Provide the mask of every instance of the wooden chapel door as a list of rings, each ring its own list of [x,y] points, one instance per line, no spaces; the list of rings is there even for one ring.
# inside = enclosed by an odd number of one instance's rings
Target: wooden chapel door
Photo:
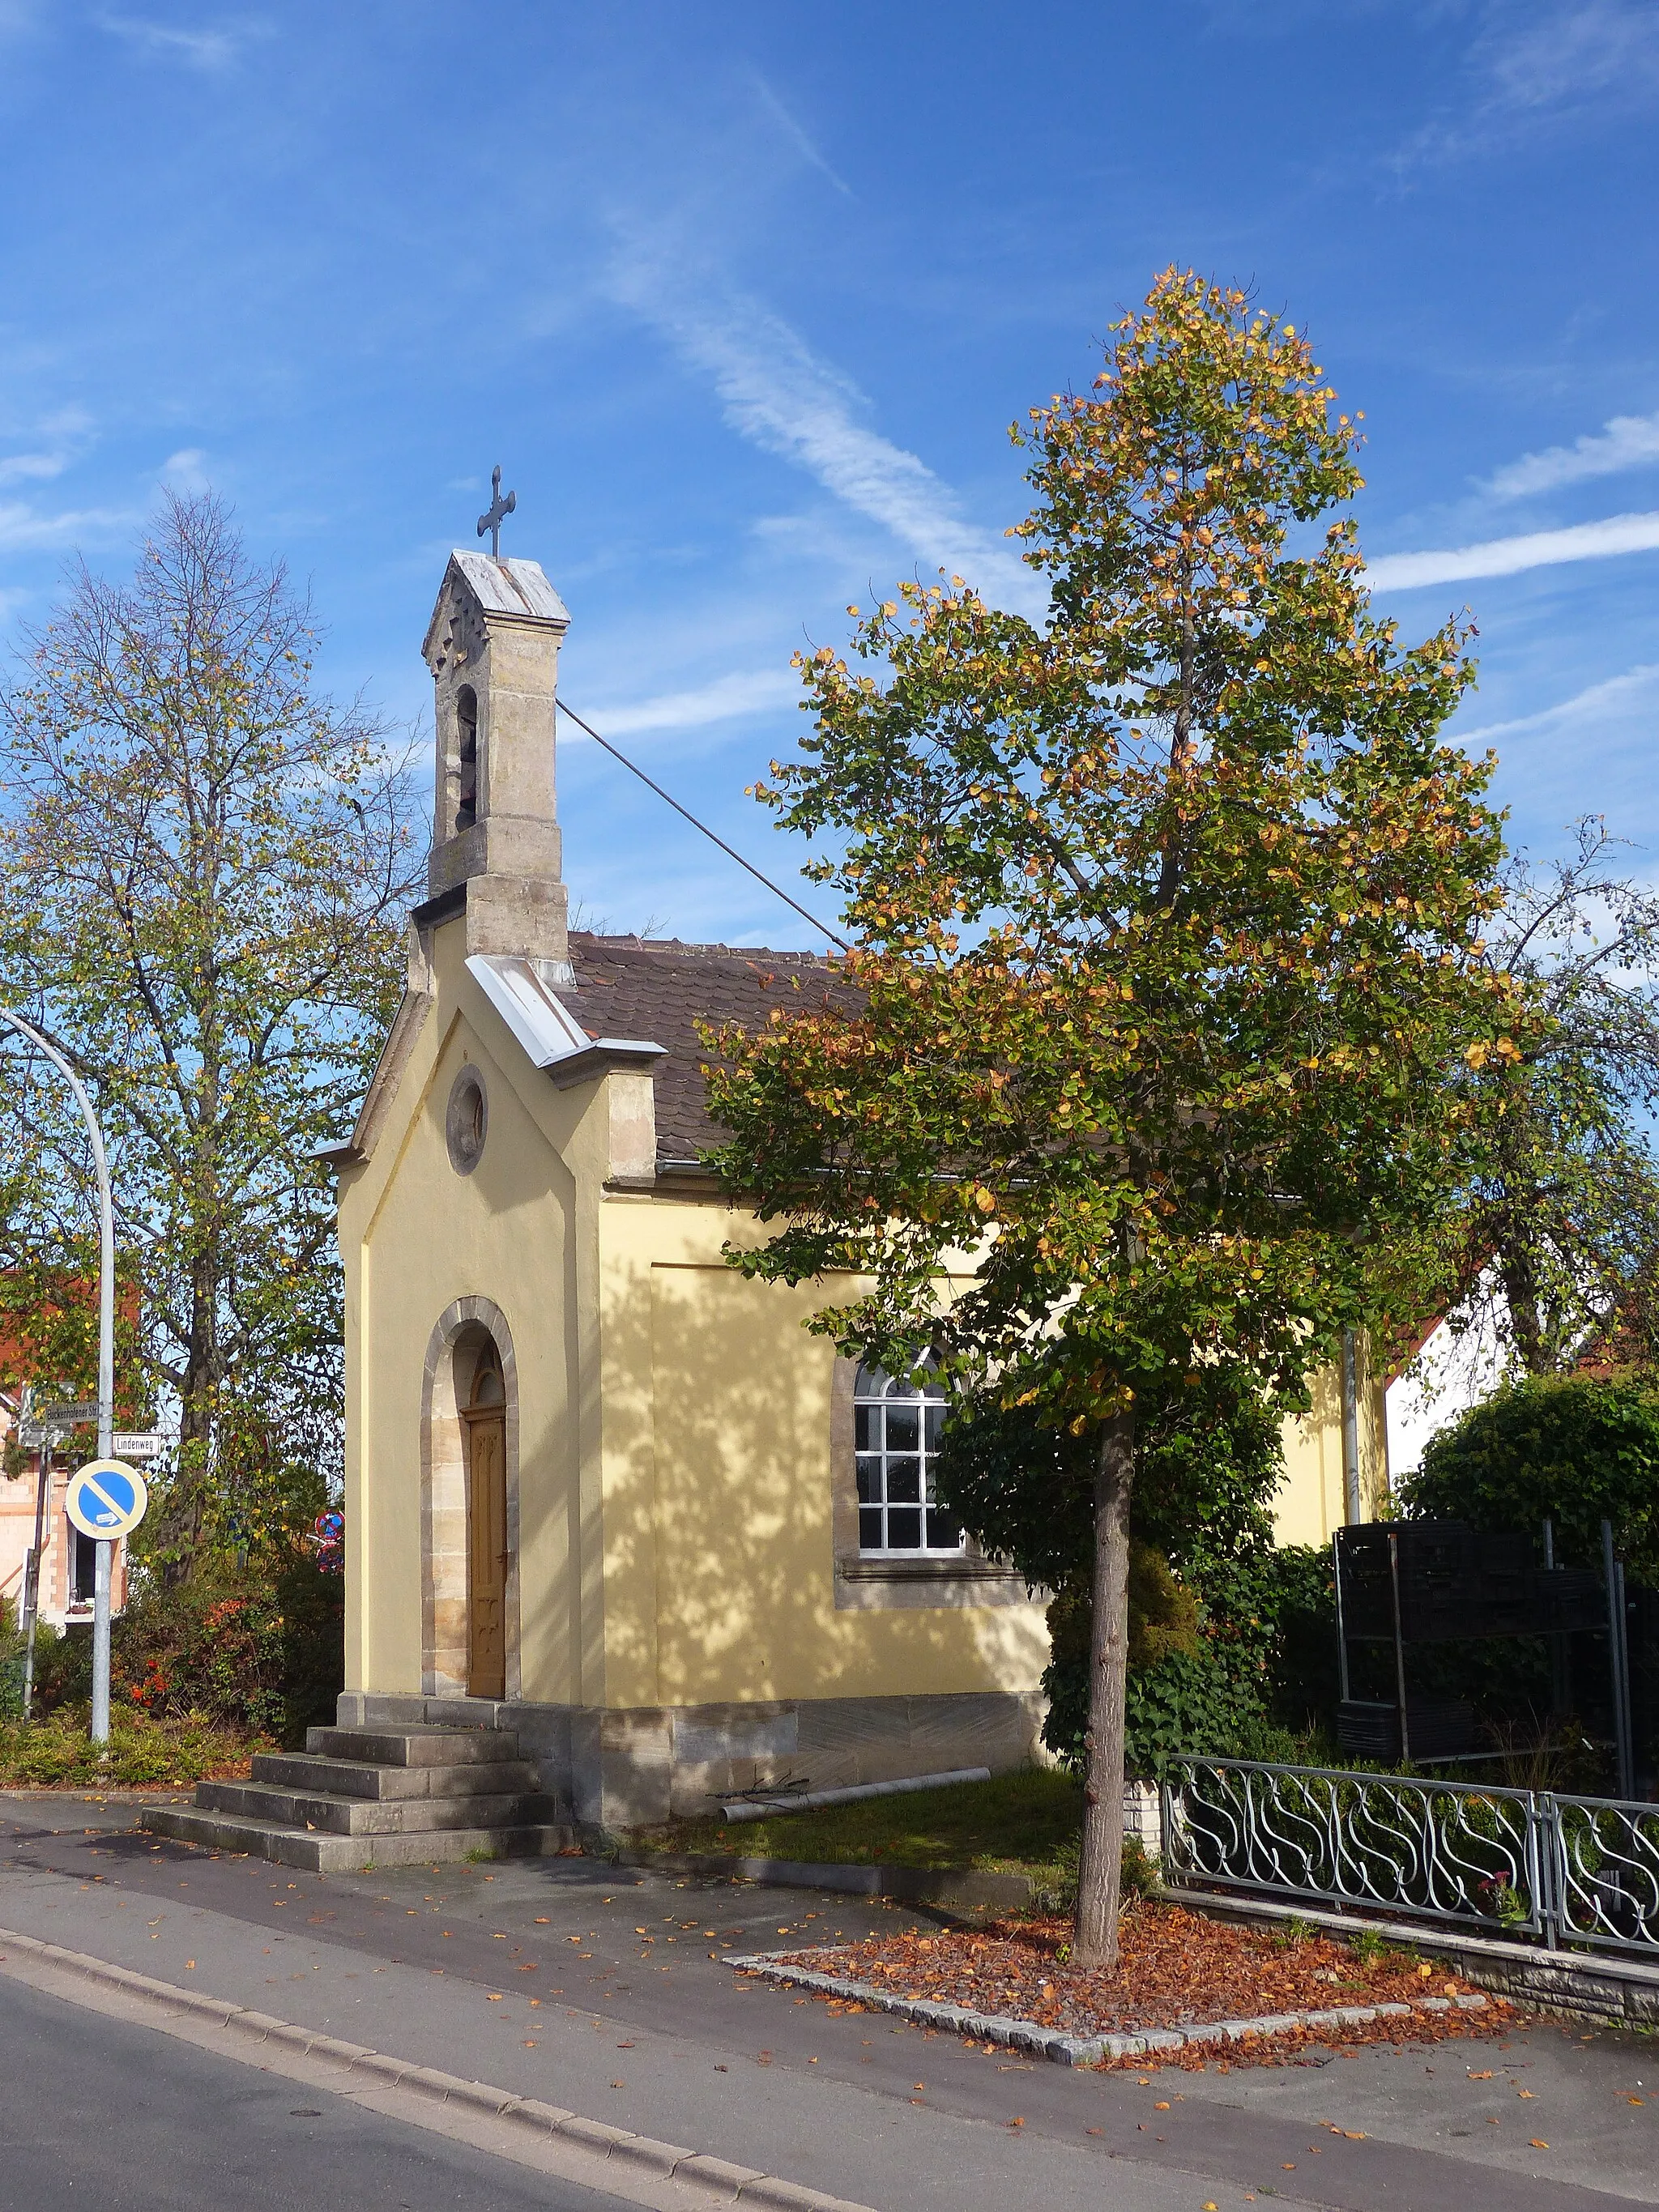
[[[505,1450],[505,1390],[497,1353],[492,1344],[482,1353],[473,1378],[471,1401],[463,1415],[467,1432],[468,1547],[468,1694],[501,1700],[506,1695],[506,1592],[507,1548]]]

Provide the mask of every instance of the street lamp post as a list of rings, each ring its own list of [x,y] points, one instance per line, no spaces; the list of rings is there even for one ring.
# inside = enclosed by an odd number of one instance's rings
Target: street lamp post
[[[82,1112],[90,1137],[98,1187],[100,1230],[97,1443],[98,1458],[110,1459],[113,1449],[114,1227],[111,1188],[101,1131],[86,1091],[65,1057],[25,1019],[0,1006],[0,1018],[50,1059],[66,1079]],[[95,1745],[106,1745],[109,1735],[112,1543],[99,1539],[95,1550],[93,1686],[91,1739]]]

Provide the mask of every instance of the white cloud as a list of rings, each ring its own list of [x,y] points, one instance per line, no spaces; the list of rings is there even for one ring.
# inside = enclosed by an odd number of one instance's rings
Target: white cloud
[[[718,304],[684,296],[654,261],[641,258],[618,265],[614,282],[621,298],[665,331],[684,359],[710,377],[731,426],[754,444],[805,469],[840,501],[884,526],[926,567],[963,575],[992,599],[1034,615],[1046,604],[1046,589],[1001,538],[963,519],[955,495],[918,456],[897,446],[857,418],[868,404],[854,384],[834,366],[818,358],[790,325],[754,301],[730,294]]]
[[[0,459],[0,483],[49,480],[59,475],[68,465],[68,455],[59,453],[37,453],[12,455]]]
[[[179,493],[198,494],[210,489],[210,481],[205,470],[206,451],[201,448],[185,448],[174,453],[163,462],[158,473],[158,482]]]
[[[233,65],[249,45],[272,35],[268,23],[251,19],[206,29],[187,29],[135,17],[106,15],[97,17],[98,27],[155,58],[174,58],[204,72],[219,72]]]
[[[1651,764],[1659,729],[1659,665],[1646,662],[1589,684],[1545,705],[1559,663],[1559,640],[1552,652],[1545,641],[1529,670],[1510,670],[1504,682],[1504,719],[1476,723],[1472,712],[1454,720],[1446,733],[1474,757],[1491,746],[1500,754],[1502,792],[1517,811],[1516,837],[1542,851],[1559,849],[1562,827],[1588,814],[1601,814],[1646,848],[1656,845]],[[1650,874],[1652,862],[1644,853],[1639,864],[1644,875]]]
[[[1498,471],[1484,488],[1499,498],[1522,497],[1584,479],[1609,475],[1659,461],[1659,410],[1650,415],[1615,416],[1608,421],[1599,435],[1581,435],[1571,447],[1557,447],[1527,455]]]
[[[1659,512],[1622,515],[1555,530],[1528,533],[1458,548],[1385,556],[1367,563],[1367,581],[1376,589],[1405,589],[1469,579],[1507,575],[1540,567],[1659,548]]]
[[[37,422],[30,434],[38,442],[35,450],[0,457],[0,484],[49,481],[62,474],[85,450],[92,426],[91,418],[80,408],[70,407],[58,410]]]
[[[1659,76],[1659,25],[1647,0],[1588,0],[1588,3],[1544,7],[1517,31],[1514,12],[1503,10],[1475,52],[1488,82],[1488,106],[1513,113],[1540,112],[1611,95],[1625,96],[1652,87]]]
[[[730,673],[698,688],[667,694],[631,704],[595,708],[587,718],[602,738],[703,726],[735,717],[782,708],[799,699],[801,688],[792,670],[772,670]],[[566,725],[566,738],[579,735],[574,725]]]
[[[15,550],[51,547],[77,544],[82,538],[103,539],[116,532],[131,528],[139,518],[130,511],[96,509],[45,516],[26,503],[16,501],[0,501],[0,549]]]
[[[1561,702],[1532,714],[1456,732],[1460,743],[1466,746],[1548,728],[1621,720],[1649,694],[1659,692],[1659,664],[1640,664],[1620,676],[1601,681]]]
[[[824,176],[840,193],[849,198],[857,198],[851,187],[836,171],[805,130],[757,69],[749,72],[764,106],[807,163]]]
[[[1397,169],[1474,156],[1515,140],[1648,106],[1659,88],[1659,14],[1649,0],[1505,0],[1488,2],[1482,27],[1464,55],[1467,95],[1457,108],[1449,105],[1410,137],[1394,161]]]

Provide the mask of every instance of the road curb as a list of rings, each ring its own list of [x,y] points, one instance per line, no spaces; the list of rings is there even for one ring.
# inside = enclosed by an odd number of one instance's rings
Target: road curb
[[[302,2057],[329,2061],[353,2075],[373,2077],[377,2087],[413,2093],[437,2103],[459,2105],[548,2140],[562,2141],[589,2154],[641,2168],[655,2177],[696,2191],[714,2203],[767,2208],[767,2212],[875,2212],[873,2208],[839,2198],[698,2152],[576,2115],[510,2091],[403,2061],[220,1999],[154,1979],[131,1969],[0,1927],[0,1967],[11,1953],[114,1990],[172,2018],[188,2014],[233,2032],[252,2044],[277,2043]]]
[[[1093,2067],[1116,2060],[1152,2056],[1191,2045],[1224,2045],[1304,2029],[1356,2027],[1383,2018],[1484,2010],[1492,2002],[1508,2003],[1480,1994],[1284,2013],[1123,2034],[1079,2037],[1061,2033],[1017,2016],[982,2014],[934,2000],[907,1998],[861,1982],[783,1962],[774,1954],[731,1955],[721,1961],[732,1968],[784,1985],[805,1988],[903,2017],[915,2025],[942,2029],[1072,2067]]]

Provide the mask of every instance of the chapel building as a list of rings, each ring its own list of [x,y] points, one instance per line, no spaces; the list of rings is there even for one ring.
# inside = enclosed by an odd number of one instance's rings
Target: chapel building
[[[725,1247],[763,1233],[714,1179],[698,1021],[763,1022],[781,984],[819,988],[830,973],[813,955],[571,933],[556,809],[556,681],[568,612],[536,562],[453,553],[423,647],[436,691],[436,781],[428,898],[410,916],[408,986],[350,1142],[336,1154],[347,1301],[346,1684],[341,1725],[480,1720],[512,1727],[542,1782],[583,1820],[615,1827],[707,1812],[724,1792],[793,1780],[814,1789],[975,1767],[1012,1769],[1040,1756],[1045,1601],[965,1540],[930,1496],[943,1396],[860,1368],[800,1324],[851,1285],[750,1283],[725,1263]],[[1329,1377],[1310,1418],[1288,1431],[1281,1539],[1322,1543],[1346,1514],[1341,1391]],[[1364,1375],[1350,1396],[1348,1498],[1359,1482],[1367,1514],[1387,1490],[1380,1379]]]

